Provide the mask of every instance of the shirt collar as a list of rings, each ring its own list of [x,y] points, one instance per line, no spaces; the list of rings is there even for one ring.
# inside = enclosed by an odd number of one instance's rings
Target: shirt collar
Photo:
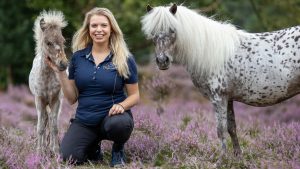
[[[87,46],[83,51],[82,56],[85,56],[86,59],[89,59],[91,57],[92,53],[92,44],[88,44]],[[104,61],[106,61],[111,60],[113,56],[113,52],[111,50],[108,56],[109,57],[106,57]]]

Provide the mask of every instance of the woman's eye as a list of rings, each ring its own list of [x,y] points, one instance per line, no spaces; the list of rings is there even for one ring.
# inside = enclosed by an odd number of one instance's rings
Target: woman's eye
[[[51,42],[47,42],[47,45],[50,46],[53,44]]]

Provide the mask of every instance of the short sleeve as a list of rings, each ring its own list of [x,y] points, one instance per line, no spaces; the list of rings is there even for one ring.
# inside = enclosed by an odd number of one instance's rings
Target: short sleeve
[[[129,57],[127,62],[130,74],[128,78],[126,80],[125,78],[125,83],[128,84],[133,84],[138,82],[138,77],[137,66],[135,61],[133,57],[134,56],[131,56]]]
[[[75,65],[75,55],[73,55],[69,64],[68,72],[69,72],[68,78],[73,80],[74,79]]]

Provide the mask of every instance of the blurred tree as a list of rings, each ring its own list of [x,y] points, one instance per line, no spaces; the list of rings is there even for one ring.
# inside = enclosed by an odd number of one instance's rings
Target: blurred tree
[[[0,64],[0,88],[3,88],[15,82],[16,83],[26,82],[29,74],[28,68],[31,64],[32,59],[34,55],[32,25],[33,23],[31,17],[33,12],[34,11],[26,7],[25,1],[13,0],[7,1],[0,1],[0,30],[1,34],[0,39],[0,49],[1,53],[0,58],[1,59]]]
[[[223,0],[220,7],[222,7],[218,11],[219,15],[226,16],[228,17],[225,19],[230,19],[236,25],[240,28],[252,32],[257,32],[272,31],[288,27],[299,25],[300,21],[300,0],[284,0],[286,1],[278,0],[266,0],[262,1],[258,0],[247,0],[243,1],[231,0]]]

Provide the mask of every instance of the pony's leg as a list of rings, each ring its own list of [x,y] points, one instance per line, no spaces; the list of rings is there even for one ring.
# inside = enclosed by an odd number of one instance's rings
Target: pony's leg
[[[58,130],[58,118],[61,108],[61,99],[57,98],[50,106],[51,112],[49,112],[50,132],[50,146],[53,153],[58,154],[59,152],[59,147]]]
[[[217,133],[218,137],[221,142],[221,153],[218,161],[217,164],[218,165],[222,162],[224,157],[225,157],[227,152],[225,135],[227,131],[227,99],[226,99],[219,97],[215,97],[215,100],[212,101],[215,113],[217,124]]]
[[[44,154],[44,150],[46,138],[46,128],[48,120],[48,116],[46,110],[46,105],[42,98],[38,96],[35,96],[35,101],[38,118],[37,127],[37,136],[38,142],[37,147],[38,153],[43,154]]]
[[[234,154],[235,156],[240,157],[241,153],[241,151],[239,143],[237,136],[236,129],[236,125],[234,111],[233,105],[233,101],[229,101],[228,104],[227,121],[228,119],[228,131],[231,138],[233,144]]]

